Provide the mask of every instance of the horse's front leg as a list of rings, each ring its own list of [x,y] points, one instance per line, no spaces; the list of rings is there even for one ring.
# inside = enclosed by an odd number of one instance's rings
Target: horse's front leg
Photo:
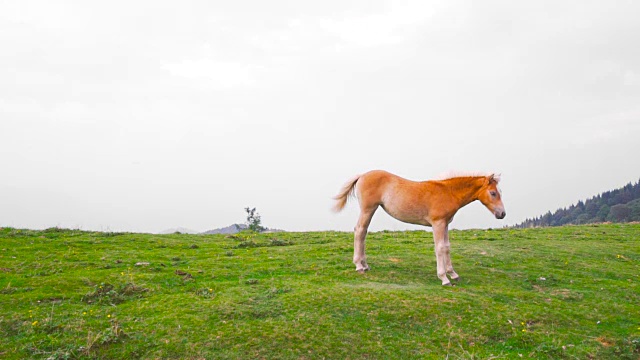
[[[450,255],[450,247],[449,236],[448,225],[445,227],[444,246],[446,253],[446,257],[445,261],[446,271],[452,281],[456,281],[456,283],[459,279],[459,275],[454,271]]]
[[[445,241],[447,230],[447,223],[444,221],[433,224],[433,234],[435,247],[435,251],[437,263],[437,274],[438,278],[442,281],[442,285],[447,286],[452,285],[446,275],[447,260],[449,252],[449,246],[448,241]]]

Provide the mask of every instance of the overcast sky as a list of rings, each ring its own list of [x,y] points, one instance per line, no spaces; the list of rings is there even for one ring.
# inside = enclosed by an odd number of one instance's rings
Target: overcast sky
[[[412,180],[425,180],[449,170],[499,171],[507,217],[497,221],[478,201],[461,210],[452,224],[454,228],[503,227],[640,179],[640,1],[632,1],[290,1],[0,1],[0,226],[27,228],[66,227],[93,230],[156,232],[179,226],[202,231],[245,221],[244,206],[257,207],[265,226],[291,230],[351,230],[357,220],[357,206],[352,202],[342,214],[331,213],[332,197],[351,176],[373,169],[384,169]],[[419,228],[398,222],[379,209],[370,230]]]

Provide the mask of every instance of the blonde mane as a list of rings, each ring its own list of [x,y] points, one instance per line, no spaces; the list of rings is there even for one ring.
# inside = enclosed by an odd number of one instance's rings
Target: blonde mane
[[[433,180],[441,181],[455,178],[468,177],[485,177],[493,175],[495,180],[499,183],[501,175],[492,172],[464,171],[449,171],[436,176]]]

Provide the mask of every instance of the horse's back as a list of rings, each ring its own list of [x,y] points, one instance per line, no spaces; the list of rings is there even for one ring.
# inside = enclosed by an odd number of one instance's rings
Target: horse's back
[[[383,170],[373,170],[361,175],[357,184],[357,192],[360,201],[366,204],[375,203],[382,206],[386,198],[415,194],[419,187],[420,183],[406,179]]]
[[[405,182],[412,182],[396,175],[383,170],[373,170],[361,175],[358,181],[358,188],[364,191],[368,192],[373,191],[373,192],[382,191],[386,190],[388,187],[397,185],[397,184]]]
[[[357,195],[362,209],[369,209],[380,206],[391,216],[401,221],[417,224],[429,225],[426,219],[428,211],[423,200],[426,188],[426,182],[418,182],[409,180],[382,170],[374,170],[362,175],[358,181],[357,186],[358,190]]]
[[[380,197],[390,182],[394,180],[395,175],[383,170],[372,170],[359,176],[356,186],[356,193],[360,202],[369,202],[369,199],[377,201]]]

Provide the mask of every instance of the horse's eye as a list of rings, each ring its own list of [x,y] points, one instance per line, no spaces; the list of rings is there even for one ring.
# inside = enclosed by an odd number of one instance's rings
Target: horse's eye
[[[497,193],[495,191],[491,191],[490,194],[492,197],[496,197]]]

